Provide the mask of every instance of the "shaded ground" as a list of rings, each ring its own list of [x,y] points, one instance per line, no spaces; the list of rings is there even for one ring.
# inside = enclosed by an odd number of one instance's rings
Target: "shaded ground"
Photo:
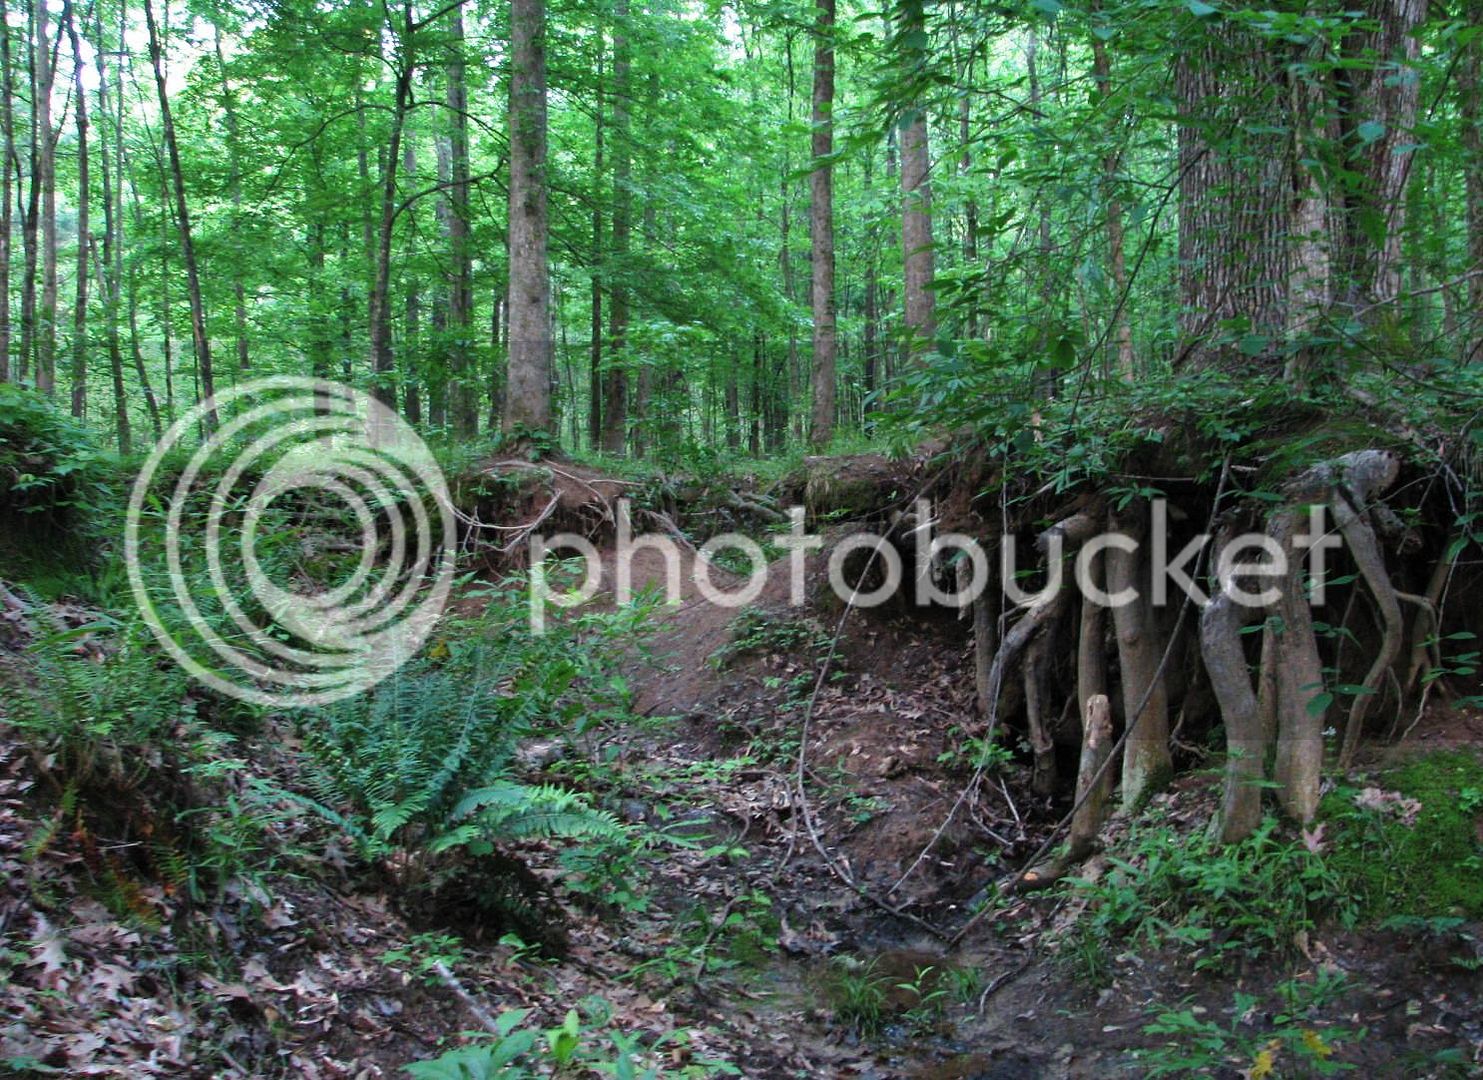
[[[1474,1076],[1483,1057],[1483,977],[1458,939],[1372,932],[1315,934],[1295,968],[1196,974],[1172,955],[1129,947],[1112,955],[1099,989],[1081,982],[1056,941],[1078,912],[1063,892],[1004,901],[955,952],[943,945],[989,884],[1030,855],[1064,806],[1034,798],[1011,768],[944,823],[967,783],[975,718],[968,634],[952,613],[892,608],[847,618],[823,680],[841,608],[812,590],[807,607],[790,607],[787,567],[775,565],[763,593],[744,611],[713,606],[695,593],[691,552],[682,557],[683,596],[628,671],[641,712],[668,719],[560,747],[531,748],[527,778],[584,783],[586,754],[615,764],[592,792],[627,819],[686,841],[653,849],[634,873],[648,899],[625,913],[598,899],[562,894],[570,948],[558,963],[470,931],[454,910],[408,922],[383,879],[355,862],[323,825],[287,813],[250,837],[273,870],[197,905],[151,877],[148,865],[58,810],[15,740],[0,727],[0,928],[4,933],[0,1074],[377,1077],[438,1053],[458,1031],[480,1027],[480,1013],[527,1007],[547,1027],[578,1002],[603,997],[617,1027],[653,1038],[685,1034],[664,1059],[671,1070],[714,1057],[753,1077],[1096,1077],[1147,1072],[1130,1054],[1159,1040],[1145,1031],[1152,1006],[1187,1004],[1192,1016],[1230,1029],[1260,1048],[1280,978],[1314,985],[1343,970],[1350,984],[1327,1003],[1316,1030],[1366,1029],[1334,1055],[1377,1076]],[[226,776],[227,788],[244,795],[252,777],[294,782],[296,745],[291,727],[277,724],[250,737],[252,775]],[[1483,716],[1435,703],[1399,749],[1483,745]],[[1207,778],[1194,774],[1156,800],[1171,820],[1200,829],[1212,802]],[[452,980],[401,956],[418,935],[458,926],[466,933],[449,960]],[[537,876],[560,889],[565,872],[551,847],[532,844],[516,852]],[[561,488],[575,514],[594,512],[585,475]],[[882,988],[873,1023],[850,997],[868,983]],[[637,585],[657,580],[663,564],[650,551],[636,565]],[[1235,1016],[1236,993],[1251,992],[1259,1003]],[[1109,867],[1099,856],[1083,872],[1094,877]],[[824,577],[815,555],[807,580]],[[1223,1075],[1240,1076],[1249,1054]]]

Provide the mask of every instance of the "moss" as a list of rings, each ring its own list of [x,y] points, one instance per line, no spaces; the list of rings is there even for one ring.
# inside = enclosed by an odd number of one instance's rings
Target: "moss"
[[[1397,814],[1358,807],[1353,800],[1362,787],[1342,784],[1325,798],[1322,815],[1330,824],[1331,866],[1349,885],[1364,917],[1377,920],[1396,915],[1458,915],[1483,919],[1483,839],[1483,761],[1469,751],[1449,751],[1417,758],[1379,775],[1371,785],[1420,801],[1414,825],[1406,825]]]

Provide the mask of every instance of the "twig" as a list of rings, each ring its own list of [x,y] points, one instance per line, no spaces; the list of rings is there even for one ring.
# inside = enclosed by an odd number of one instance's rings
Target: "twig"
[[[440,960],[434,962],[433,969],[443,982],[459,999],[480,1024],[492,1034],[500,1034],[495,1020],[489,1013],[469,992],[446,965]]]
[[[1023,973],[1030,965],[1030,961],[1027,957],[1016,967],[1002,973],[994,978],[985,988],[978,999],[977,1010],[981,1017],[986,1006],[988,999],[1005,984]]]

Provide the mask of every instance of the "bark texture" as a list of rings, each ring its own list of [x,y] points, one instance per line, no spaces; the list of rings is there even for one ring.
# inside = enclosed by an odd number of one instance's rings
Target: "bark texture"
[[[509,369],[504,428],[550,431],[552,423],[551,382],[552,349],[548,260],[548,218],[546,169],[547,121],[544,0],[512,0],[512,56],[510,90],[510,169],[509,192],[510,294],[508,315]]]

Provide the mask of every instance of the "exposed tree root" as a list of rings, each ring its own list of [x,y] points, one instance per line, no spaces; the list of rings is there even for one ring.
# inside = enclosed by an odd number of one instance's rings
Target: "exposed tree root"
[[[1271,736],[1265,728],[1257,694],[1252,685],[1240,632],[1256,613],[1252,608],[1237,603],[1226,590],[1217,590],[1201,615],[1200,632],[1201,654],[1219,706],[1226,733],[1227,759],[1219,825],[1223,842],[1236,842],[1253,833],[1261,818],[1261,783],[1265,778],[1265,759]],[[1228,537],[1223,537],[1217,548],[1222,550]]]
[[[1149,603],[1142,543],[1134,552],[1116,546],[1106,551],[1107,593],[1115,602],[1121,592],[1137,591],[1138,599],[1113,606],[1113,617],[1121,672],[1125,716],[1139,716],[1140,701],[1144,703],[1137,730],[1124,751],[1122,774],[1122,806],[1130,811],[1151,787],[1165,779],[1173,769],[1168,743],[1168,701],[1162,673],[1159,669],[1160,648],[1158,630]],[[1109,515],[1109,530],[1140,541],[1146,531],[1144,507],[1140,504]]]

